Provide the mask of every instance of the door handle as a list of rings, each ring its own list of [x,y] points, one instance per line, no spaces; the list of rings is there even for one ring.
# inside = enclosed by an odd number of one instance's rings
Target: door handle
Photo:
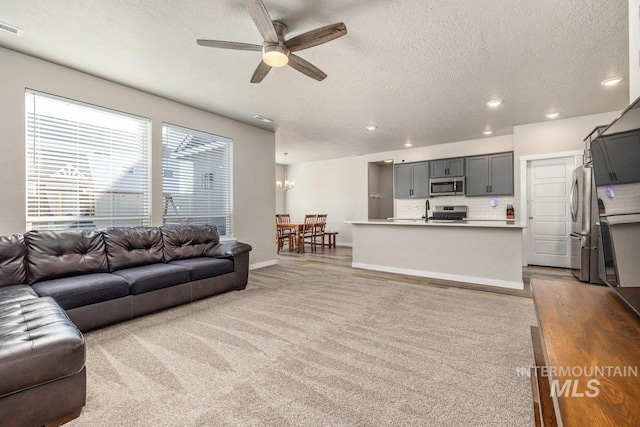
[[[533,216],[529,216],[529,220],[533,220],[535,218]]]
[[[574,195],[576,195],[576,192],[578,183],[577,179],[575,179],[572,184],[570,192],[569,200],[570,208],[570,212],[572,219],[573,223],[577,221],[577,200],[575,200]]]

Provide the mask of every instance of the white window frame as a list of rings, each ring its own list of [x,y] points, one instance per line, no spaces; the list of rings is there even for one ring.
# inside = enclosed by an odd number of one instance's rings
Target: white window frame
[[[112,226],[150,225],[150,181],[151,123],[150,119],[62,97],[27,89],[25,94],[26,190],[26,229],[59,230],[78,228],[102,229]]]

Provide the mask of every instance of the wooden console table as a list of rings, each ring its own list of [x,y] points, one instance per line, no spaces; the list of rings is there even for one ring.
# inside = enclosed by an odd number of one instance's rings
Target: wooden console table
[[[540,280],[533,279],[531,284],[539,326],[531,328],[535,362],[531,375],[533,393],[535,422],[539,426],[640,426],[640,318],[615,295],[614,291],[606,287],[576,283]]]

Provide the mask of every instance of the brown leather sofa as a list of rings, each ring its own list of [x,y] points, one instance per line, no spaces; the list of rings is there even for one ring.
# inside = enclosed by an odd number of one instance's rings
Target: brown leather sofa
[[[105,230],[59,231],[31,231],[22,235],[0,236],[0,379],[0,426],[55,425],[78,416],[85,403],[86,388],[84,339],[80,331],[85,331],[227,291],[244,289],[248,279],[250,245],[238,242],[221,243],[215,226],[174,225],[159,227],[118,227]]]

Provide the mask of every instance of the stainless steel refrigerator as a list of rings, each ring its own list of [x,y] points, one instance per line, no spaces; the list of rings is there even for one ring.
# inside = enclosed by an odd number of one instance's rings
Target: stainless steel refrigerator
[[[570,234],[571,242],[571,271],[581,281],[591,283],[602,283],[598,274],[598,244],[597,223],[599,219],[596,190],[593,178],[593,169],[589,164],[576,168],[573,172],[570,199],[570,210],[572,221],[572,229]]]

